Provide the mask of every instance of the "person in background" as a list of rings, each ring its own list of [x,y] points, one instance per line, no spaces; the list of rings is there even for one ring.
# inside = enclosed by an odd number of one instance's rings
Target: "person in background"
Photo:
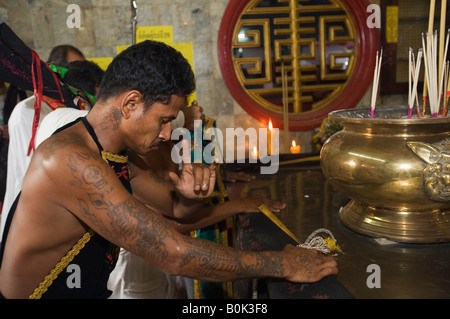
[[[83,53],[77,48],[72,45],[64,44],[66,45],[59,45],[54,47],[51,51],[47,60],[47,64],[53,64],[61,67],[68,68],[69,63],[75,61],[84,61],[85,57]]]
[[[32,135],[32,125],[34,117],[34,106],[35,96],[33,95],[17,104],[13,111],[9,120],[9,133],[8,164],[6,182],[6,190],[0,220],[0,242],[7,216],[12,205],[21,188],[23,179],[32,155],[32,153],[28,153],[29,145]],[[104,72],[97,64],[84,60],[82,61],[74,61],[68,64],[68,70],[63,80],[69,85],[86,92],[92,95],[96,94],[102,77]],[[41,103],[40,122],[39,127],[44,119],[55,110],[44,97]]]

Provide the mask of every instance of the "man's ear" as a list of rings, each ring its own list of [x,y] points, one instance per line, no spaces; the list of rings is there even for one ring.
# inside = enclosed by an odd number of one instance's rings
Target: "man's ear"
[[[133,111],[137,109],[138,104],[142,103],[142,96],[140,92],[136,90],[132,90],[128,91],[122,95],[121,105],[121,111],[124,118],[129,118]]]

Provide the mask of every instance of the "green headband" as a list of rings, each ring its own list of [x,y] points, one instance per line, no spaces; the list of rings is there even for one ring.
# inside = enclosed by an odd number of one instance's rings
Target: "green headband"
[[[71,86],[66,83],[64,83],[69,90],[75,95],[80,95],[85,97],[88,98],[88,99],[92,106],[95,104],[96,100],[95,96],[92,95],[85,91],[81,90],[78,89]],[[68,68],[61,67],[55,65],[51,62],[48,64],[51,70],[59,75],[63,80],[68,71]]]

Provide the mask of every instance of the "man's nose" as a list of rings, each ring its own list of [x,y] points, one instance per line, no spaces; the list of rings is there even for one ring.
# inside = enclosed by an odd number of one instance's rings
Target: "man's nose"
[[[163,124],[159,137],[165,141],[166,141],[170,140],[171,134],[171,122],[167,122],[169,123]]]

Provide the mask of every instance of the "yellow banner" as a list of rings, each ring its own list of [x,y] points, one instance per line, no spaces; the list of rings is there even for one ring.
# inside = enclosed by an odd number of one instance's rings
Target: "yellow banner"
[[[129,45],[118,45],[120,46],[116,46],[116,53],[117,55],[121,53],[123,51],[129,47]]]
[[[168,44],[173,43],[173,26],[143,26],[139,27],[136,27],[136,44],[145,40],[151,40],[163,42]]]
[[[398,41],[398,23],[399,25],[398,16],[398,6],[387,6],[386,15],[386,42],[389,43],[397,43]]]
[[[113,58],[111,57],[96,57],[92,58],[88,58],[88,60],[97,64],[101,69],[105,71],[111,62],[112,62]]]

